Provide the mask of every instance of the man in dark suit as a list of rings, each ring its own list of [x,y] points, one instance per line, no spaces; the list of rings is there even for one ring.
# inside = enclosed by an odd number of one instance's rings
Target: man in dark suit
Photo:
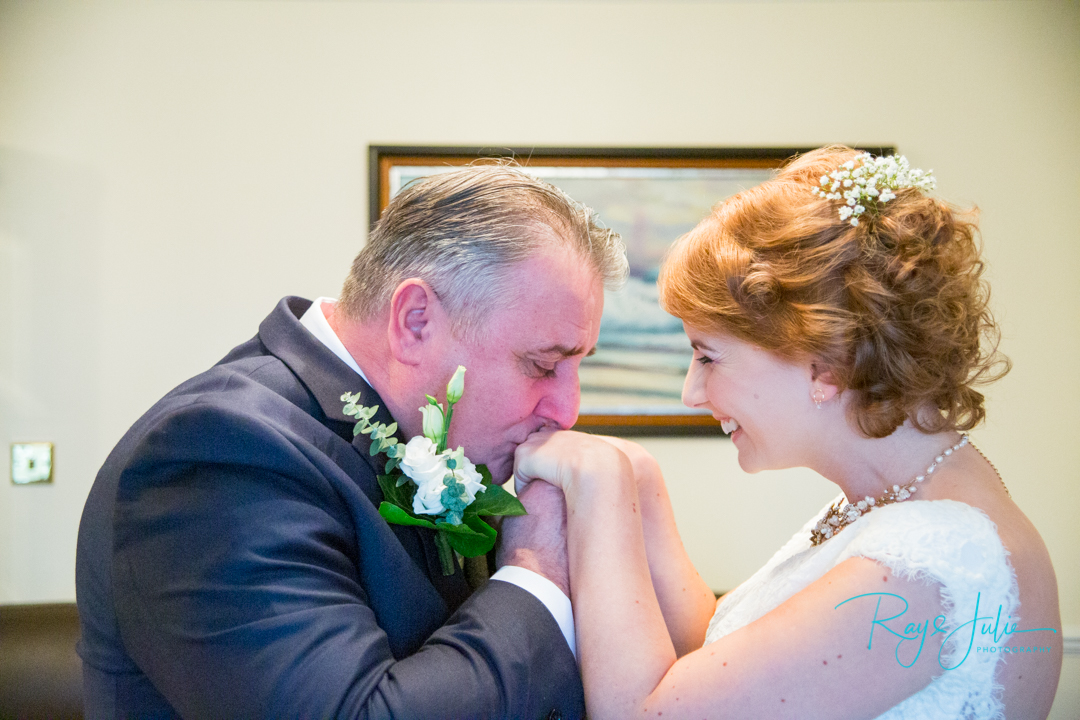
[[[398,421],[401,439],[419,435],[425,393],[440,394],[458,364],[467,367],[465,395],[456,407],[449,440],[477,463],[486,463],[498,482],[510,477],[515,447],[538,428],[572,426],[579,406],[578,364],[597,342],[605,283],[619,282],[627,267],[620,240],[561,192],[510,167],[479,167],[439,174],[410,186],[395,198],[354,263],[340,301],[285,298],[260,326],[257,336],[233,350],[213,368],[174,389],[137,421],[109,456],[90,493],[80,528],[76,572],[87,716],[516,718],[579,717],[584,711],[581,683],[574,660],[561,496],[543,483],[533,483],[521,499],[531,513],[503,536],[497,573],[472,594],[461,572],[443,576],[431,530],[387,524],[378,514],[381,456],[371,457],[368,435],[353,436],[340,396],[359,391],[362,405],[379,405],[378,422]]]

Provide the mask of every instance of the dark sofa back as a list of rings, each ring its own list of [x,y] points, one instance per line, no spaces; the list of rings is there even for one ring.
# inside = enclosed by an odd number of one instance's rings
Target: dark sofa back
[[[81,661],[74,650],[79,636],[79,620],[76,604],[0,605],[0,718],[83,718]]]

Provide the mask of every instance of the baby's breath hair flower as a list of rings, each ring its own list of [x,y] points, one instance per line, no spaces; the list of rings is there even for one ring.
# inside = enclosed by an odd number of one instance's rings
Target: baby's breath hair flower
[[[820,176],[819,187],[813,188],[813,193],[825,199],[843,202],[838,211],[840,219],[858,227],[860,217],[868,210],[876,210],[877,206],[895,198],[895,191],[907,188],[929,191],[937,187],[932,171],[912,170],[905,156],[874,157],[867,152],[842,164],[833,172]]]

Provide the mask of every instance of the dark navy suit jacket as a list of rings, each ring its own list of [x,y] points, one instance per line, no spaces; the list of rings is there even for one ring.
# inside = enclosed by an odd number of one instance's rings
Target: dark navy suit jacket
[[[342,414],[341,393],[362,391],[364,405],[384,405],[372,389],[298,323],[310,301],[286,297],[262,324],[256,337],[233,350],[214,367],[171,391],[131,428],[107,459],[89,495],[78,534],[77,586],[87,717],[157,716],[212,717],[540,718],[583,715],[583,691],[575,662],[554,618],[534,596],[513,585],[492,580],[471,595],[462,575],[442,576],[431,530],[389,525],[376,513],[381,494],[375,477],[382,464],[370,456],[367,435],[352,438],[352,421]],[[378,420],[392,421],[383,408]]]

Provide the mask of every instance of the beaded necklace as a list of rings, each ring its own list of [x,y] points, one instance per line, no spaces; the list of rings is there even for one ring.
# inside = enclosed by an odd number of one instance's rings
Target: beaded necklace
[[[969,437],[964,433],[958,443],[942,451],[924,473],[915,477],[913,482],[903,487],[895,485],[878,498],[868,496],[854,504],[850,502],[843,506],[841,502],[834,503],[811,532],[811,545],[816,546],[831,538],[843,528],[874,508],[907,500],[917,491],[917,484],[923,482],[937,467],[946,458],[969,443]]]
[[[1011,501],[1011,494],[1000,473],[992,461],[982,452],[980,448],[973,443],[973,442],[968,441],[971,446],[991,468],[1001,483],[1003,489]]]

